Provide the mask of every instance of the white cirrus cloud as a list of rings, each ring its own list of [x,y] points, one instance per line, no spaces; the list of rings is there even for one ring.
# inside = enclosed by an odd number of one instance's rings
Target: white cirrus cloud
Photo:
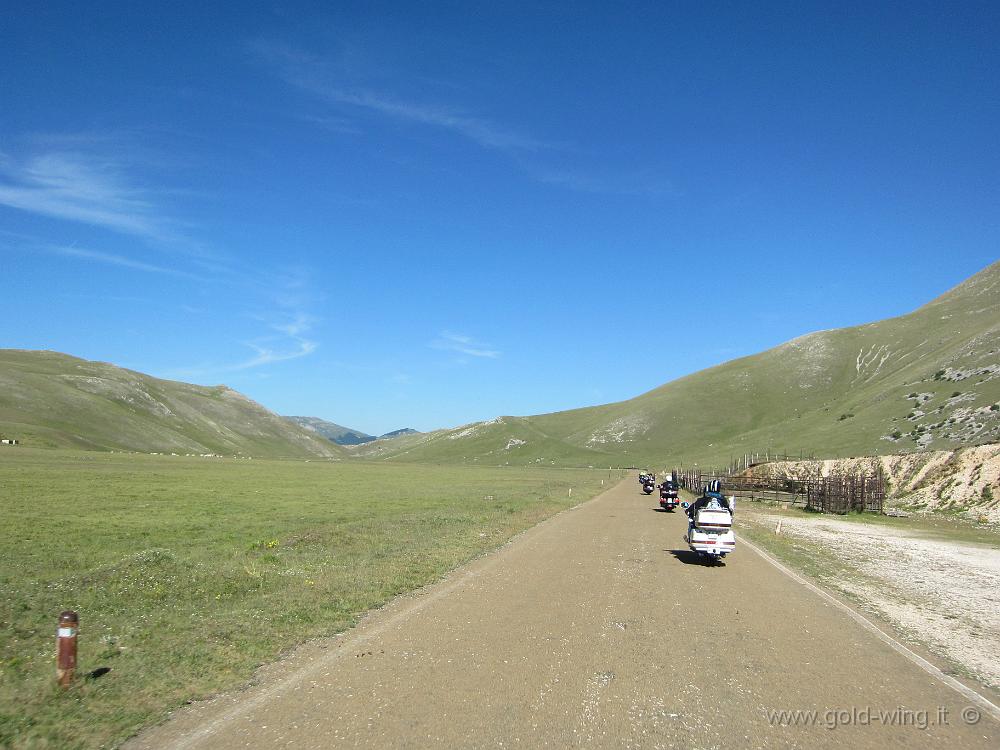
[[[259,42],[250,46],[255,55],[271,68],[286,83],[323,100],[356,110],[364,110],[397,120],[440,128],[461,136],[485,148],[511,152],[535,151],[548,148],[552,145],[455,106],[415,102],[364,86],[349,85],[329,61],[280,44]]]
[[[163,374],[165,378],[201,378],[228,373],[244,371],[275,363],[297,359],[310,355],[317,350],[319,344],[306,335],[311,327],[312,319],[302,314],[285,321],[272,322],[268,325],[269,333],[241,343],[253,352],[253,356],[237,362],[206,364],[172,369]]]
[[[272,363],[295,359],[309,355],[316,350],[318,344],[313,341],[296,337],[294,344],[290,347],[278,348],[268,345],[252,342],[246,344],[257,352],[251,359],[223,368],[232,371],[244,370]]]
[[[444,331],[429,345],[433,348],[445,351],[450,351],[473,357],[495,359],[501,356],[501,352],[486,343],[480,342],[469,336],[448,331]]]
[[[130,183],[124,176],[121,166],[114,159],[76,152],[53,151],[34,155],[18,161],[5,155],[0,160],[0,205],[53,218],[84,223],[122,233],[158,241],[169,241],[175,238],[165,219],[159,215],[147,192]]]
[[[225,370],[244,370],[272,363],[301,358],[314,352],[318,347],[318,343],[307,336],[315,321],[313,317],[301,311],[289,313],[284,319],[269,322],[268,327],[272,333],[244,343],[255,352],[254,356],[247,360],[224,367]]]
[[[203,280],[199,276],[179,270],[148,263],[125,256],[82,248],[75,245],[64,246],[58,245],[50,245],[42,248],[43,252],[74,258],[85,261],[117,266],[145,272],[174,276],[198,280]]]

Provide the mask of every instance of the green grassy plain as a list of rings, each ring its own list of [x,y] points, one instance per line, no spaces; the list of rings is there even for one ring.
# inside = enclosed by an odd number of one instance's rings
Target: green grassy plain
[[[0,552],[0,748],[62,748],[113,746],[182,703],[245,684],[257,668],[303,640],[336,633],[397,594],[419,587],[559,510],[592,497],[620,476],[596,469],[443,467],[345,462],[211,459],[14,448],[0,452],[0,512],[5,540]],[[79,680],[65,693],[54,687],[55,625],[62,609],[80,611]],[[104,666],[111,670],[95,680],[85,675]]]

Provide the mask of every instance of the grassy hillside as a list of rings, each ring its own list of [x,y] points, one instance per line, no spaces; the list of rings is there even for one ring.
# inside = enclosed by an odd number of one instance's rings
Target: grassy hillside
[[[585,465],[592,464],[725,463],[733,455],[766,448],[837,456],[948,448],[1000,440],[1000,263],[995,263],[948,293],[908,315],[856,327],[812,333],[765,352],[726,363],[677,380],[626,402],[524,418],[505,418],[423,435],[417,440],[381,446],[369,456],[396,460],[527,464],[532,462]]]
[[[87,361],[55,352],[0,350],[0,435],[17,439],[24,445],[187,454],[212,454],[282,457],[338,457],[343,451],[327,440],[288,421],[226,386],[206,387],[159,379],[104,363]]]
[[[370,459],[389,458],[414,461],[451,462],[485,465],[549,465],[602,467],[621,464],[614,453],[586,447],[575,446],[563,440],[548,436],[534,425],[533,418],[504,417],[493,420],[448,430],[405,435],[350,447],[349,455]]]

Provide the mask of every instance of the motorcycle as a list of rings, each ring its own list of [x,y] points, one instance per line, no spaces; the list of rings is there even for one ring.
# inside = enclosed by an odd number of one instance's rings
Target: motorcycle
[[[732,528],[733,514],[722,502],[711,501],[693,513],[688,511],[689,516],[688,531],[685,539],[691,550],[697,553],[704,560],[716,562],[735,551],[736,539]],[[690,508],[690,503],[686,502],[681,504],[686,510]]]
[[[680,504],[677,491],[677,489],[665,488],[660,490],[660,506],[665,510],[671,512]]]
[[[644,494],[648,495],[652,493],[655,488],[654,483],[650,481],[643,484],[642,490]]]

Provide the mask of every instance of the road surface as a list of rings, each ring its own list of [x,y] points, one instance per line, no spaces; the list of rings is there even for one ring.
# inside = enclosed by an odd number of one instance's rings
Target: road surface
[[[194,705],[127,743],[129,749],[282,747],[705,748],[1000,748],[1000,722],[890,647],[837,606],[782,572],[744,545],[722,566],[701,566],[685,548],[683,513],[663,514],[633,479],[524,533],[502,549],[455,571],[440,583],[392,602],[349,633],[305,646],[288,659],[262,671],[256,685],[243,692]]]

